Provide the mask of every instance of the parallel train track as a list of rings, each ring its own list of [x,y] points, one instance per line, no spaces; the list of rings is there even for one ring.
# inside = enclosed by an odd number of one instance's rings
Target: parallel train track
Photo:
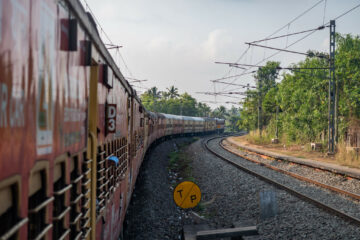
[[[321,183],[313,180],[272,166],[246,157],[244,156],[240,156],[224,148],[221,143],[224,138],[223,136],[219,137],[218,136],[207,139],[203,142],[203,146],[211,153],[221,159],[231,164],[237,168],[258,178],[277,187],[286,191],[304,200],[337,216],[353,223],[360,226],[360,219],[356,217],[350,215],[340,210],[330,206],[296,190],[277,181],[254,171],[233,160],[226,157],[222,154],[212,149],[211,148],[208,143],[213,140],[217,139],[221,139],[218,144],[225,150],[233,154],[234,156],[245,159],[260,165],[290,176],[295,178],[315,185],[352,198],[360,201],[360,196],[356,194]]]

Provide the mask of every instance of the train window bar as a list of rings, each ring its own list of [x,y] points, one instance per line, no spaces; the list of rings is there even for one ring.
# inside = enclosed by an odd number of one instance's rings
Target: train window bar
[[[70,163],[70,167],[71,171],[70,176],[71,183],[73,187],[71,191],[70,203],[71,207],[70,216],[70,239],[75,239],[80,234],[81,236],[81,231],[80,224],[78,221],[82,215],[81,210],[80,201],[83,196],[81,192],[82,184],[80,180],[85,176],[81,174],[79,170],[79,157],[78,155],[74,155],[71,160]]]
[[[83,231],[84,233],[83,234],[84,236],[83,237],[84,239],[88,239],[88,237],[91,231],[91,227],[87,228],[86,227]]]
[[[83,196],[82,192],[81,194],[78,195],[75,199],[70,202],[72,204],[77,204]]]
[[[88,220],[86,219],[90,217],[90,209],[86,209],[88,210],[82,212],[83,214],[81,218],[83,220]]]
[[[54,226],[51,224],[47,224],[48,220],[48,207],[50,203],[54,201],[54,197],[48,197],[49,192],[48,189],[48,173],[49,165],[48,161],[38,161],[35,165],[31,171],[30,175],[29,186],[28,211],[28,216],[29,220],[28,225],[28,239],[40,239],[48,233],[48,231]]]
[[[21,176],[15,176],[4,180],[0,182],[0,223],[1,221],[0,230],[0,240],[11,239],[18,239],[18,230],[28,222],[28,218],[21,219],[19,216],[20,209],[18,208],[21,206],[20,201],[20,194],[21,190],[20,188]]]
[[[82,235],[86,235],[85,234],[84,228],[85,229],[89,226],[85,224],[84,225],[84,220],[86,220],[90,217],[86,214],[90,212],[90,206],[89,208],[90,198],[90,188],[87,184],[91,182],[91,176],[90,178],[89,174],[91,170],[89,166],[92,161],[92,159],[87,159],[87,155],[85,150],[83,156],[83,157],[83,176],[81,188],[82,193],[81,208],[82,217],[81,218],[79,229],[81,229],[82,233],[83,234],[79,236],[87,237]]]
[[[82,213],[80,213],[72,220],[74,221],[70,222],[70,225],[76,225],[78,223],[82,216]]]
[[[71,208],[66,205],[66,196],[68,192],[72,187],[72,184],[66,185],[66,157],[60,157],[56,162],[54,168],[54,195],[55,197],[53,209],[53,238],[57,239],[61,239],[68,235],[70,231],[66,225],[65,227],[65,216],[70,212]]]

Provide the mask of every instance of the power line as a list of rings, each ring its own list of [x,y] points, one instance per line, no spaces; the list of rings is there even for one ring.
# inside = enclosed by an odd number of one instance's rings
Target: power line
[[[325,0],[324,5],[323,18],[323,24],[324,26],[325,18],[326,10],[327,0]]]
[[[116,49],[124,47],[123,46],[111,44],[104,44],[104,45],[109,47],[107,47],[108,51],[110,49]]]
[[[336,20],[346,15],[354,10],[359,7],[360,7],[360,4],[359,4],[355,6],[349,10],[340,15],[333,19]],[[330,22],[331,21],[327,22],[330,23]]]
[[[263,39],[254,41],[247,43],[245,44],[251,44],[260,42],[265,41],[272,40],[285,37],[301,34],[309,32],[316,30],[323,30],[325,27],[325,25],[322,25],[316,28],[302,31],[289,34],[277,36],[276,37],[268,38]]]
[[[289,22],[282,27],[281,27],[265,38],[269,38],[282,30],[287,27],[298,19],[303,16],[314,8],[322,2],[325,0],[320,0],[312,6],[297,16]],[[286,49],[297,43],[297,42],[303,40],[315,32],[313,31],[311,32],[302,38],[288,46],[286,46]],[[267,60],[276,55],[279,53],[280,53],[280,51],[271,55],[259,62],[256,64],[259,64],[266,60]],[[250,68],[248,69],[243,71],[243,73],[239,75],[241,76],[244,75],[248,72],[245,71],[252,69]],[[237,79],[235,79],[230,83],[234,83]],[[249,50],[250,46],[249,44],[249,47],[244,54]],[[230,74],[231,70],[231,68],[229,71]],[[236,77],[237,75],[233,76]],[[223,88],[226,89],[226,88],[227,87]],[[224,79],[226,79],[225,77]]]
[[[294,70],[311,69],[330,69],[327,67],[316,67],[312,68],[304,67],[281,67],[279,66],[275,68],[278,70],[283,70],[281,69],[288,70]],[[242,66],[254,67],[258,67],[260,68],[262,67],[266,67],[263,65],[258,65],[246,64],[232,63],[234,64]],[[228,82],[227,84],[229,84]]]
[[[316,32],[316,30],[315,30],[311,32],[301,38],[289,45],[284,49],[286,49],[296,44]],[[278,51],[273,54],[262,60],[261,60],[254,65],[258,65],[271,58],[275,56],[281,52],[282,51]],[[245,73],[240,74],[240,76],[251,73],[255,73],[257,71],[247,72],[246,71],[251,69],[252,68],[254,67],[251,67],[249,68],[248,69],[243,72]],[[237,80],[236,79],[231,82],[232,83],[233,83]],[[225,86],[224,91],[226,88]],[[218,79],[221,80],[223,79]]]
[[[96,23],[99,27],[101,31],[110,43],[110,45],[116,46],[118,46],[114,44],[103,28],[93,12],[90,7],[86,0],[81,0],[85,3],[86,7],[89,11],[94,19]],[[112,47],[109,49],[116,49],[116,53],[119,54],[120,58],[122,61],[126,69],[129,73],[132,77],[133,76],[124,59],[121,54],[119,50],[119,47]]]
[[[318,30],[314,30],[310,32],[296,41],[291,44],[284,49],[286,49],[294,45],[308,37],[317,31]],[[349,10],[341,14],[335,18],[335,20],[340,18],[344,16],[359,7],[360,7],[360,3]],[[282,51],[279,51],[256,63],[255,65],[258,65],[267,60],[275,56],[281,52]],[[325,24],[323,25],[327,25],[330,24],[330,21]],[[232,83],[236,81],[236,78],[235,80],[230,83]],[[247,70],[249,70],[253,67],[251,67]],[[317,4],[321,2],[321,1],[317,3]],[[244,72],[246,73],[246,69]],[[271,36],[270,34],[269,38]],[[226,88],[227,87],[223,88],[226,89]]]
[[[241,73],[243,74],[234,75],[226,77],[216,79],[212,80],[209,80],[215,83],[219,80],[223,80],[231,78],[238,77],[248,74],[254,73],[257,71],[251,71],[253,72]]]
[[[216,81],[216,83],[225,84],[226,84],[234,86],[239,86],[245,88],[257,88],[254,86],[240,84],[228,83],[229,82]]]
[[[285,28],[289,25],[296,21],[298,19],[303,16],[314,8],[322,2],[325,0],[320,0],[311,7],[303,12],[288,23],[271,34],[267,37],[265,38],[268,38],[274,35],[279,32]]]

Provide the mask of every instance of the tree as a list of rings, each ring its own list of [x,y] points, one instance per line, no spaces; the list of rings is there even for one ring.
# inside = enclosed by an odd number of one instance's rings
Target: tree
[[[167,88],[168,92],[168,94],[167,92],[168,96],[172,99],[173,98],[175,98],[179,96],[178,92],[178,88],[177,88],[173,86],[169,87],[171,88]]]
[[[212,117],[220,118],[225,119],[228,114],[226,108],[224,106],[220,106],[216,108],[212,113]]]
[[[154,100],[156,100],[160,98],[161,98],[161,93],[162,92],[158,91],[157,87],[153,87],[146,92],[146,93],[151,96]]]
[[[198,116],[201,117],[206,117],[210,115],[211,111],[211,109],[207,104],[199,102],[197,105],[198,112]]]
[[[257,86],[260,90],[263,95],[264,95],[272,88],[276,86],[276,80],[278,76],[278,69],[280,65],[280,62],[268,61],[264,67],[259,68],[254,77],[257,79]],[[262,86],[259,88],[260,80]]]
[[[228,115],[226,119],[226,126],[229,130],[234,132],[239,131],[239,129],[240,113],[239,108],[232,106],[230,110],[228,111]]]

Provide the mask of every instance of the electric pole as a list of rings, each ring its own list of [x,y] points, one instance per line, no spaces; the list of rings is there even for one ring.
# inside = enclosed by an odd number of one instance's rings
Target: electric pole
[[[276,131],[275,136],[276,134],[276,139],[280,138],[278,136],[278,117],[279,111],[279,107],[277,104],[276,109]]]
[[[330,47],[329,70],[329,103],[328,107],[329,112],[328,127],[328,154],[334,154],[335,152],[335,135],[336,133],[335,128],[336,122],[335,120],[337,113],[335,106],[336,106],[335,97],[336,91],[335,68],[335,20],[331,20],[330,23]]]
[[[258,83],[258,125],[260,137],[262,136],[262,81],[260,77],[259,76]],[[261,70],[261,68],[258,69]]]

